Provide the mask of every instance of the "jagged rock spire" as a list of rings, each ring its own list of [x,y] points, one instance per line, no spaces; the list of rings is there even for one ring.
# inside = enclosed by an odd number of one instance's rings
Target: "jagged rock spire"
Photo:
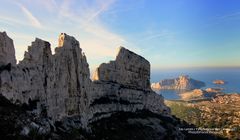
[[[6,32],[0,32],[0,65],[5,65],[9,63],[12,63],[10,64],[14,65],[16,64],[15,51],[13,43],[13,40],[10,38],[8,36]]]

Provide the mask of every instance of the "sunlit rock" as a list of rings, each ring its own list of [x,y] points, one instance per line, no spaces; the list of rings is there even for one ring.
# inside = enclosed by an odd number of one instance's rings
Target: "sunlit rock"
[[[0,93],[13,102],[25,103],[29,104],[33,101],[37,101],[37,110],[40,116],[46,110],[46,115],[54,121],[68,120],[68,118],[76,118],[70,121],[77,120],[78,124],[72,123],[77,127],[82,127],[86,128],[90,122],[96,121],[102,118],[111,116],[114,112],[133,112],[141,110],[147,110],[158,114],[169,115],[170,113],[169,109],[164,105],[162,96],[157,94],[150,89],[150,63],[142,57],[122,47],[120,49],[115,61],[105,64],[101,64],[97,70],[93,83],[90,79],[89,67],[86,58],[81,49],[79,43],[75,38],[64,33],[59,36],[59,46],[55,50],[55,55],[52,54],[49,42],[37,38],[31,45],[25,53],[24,58],[18,65],[12,66],[5,66],[1,68],[0,75],[1,80],[0,87]],[[12,40],[4,33],[0,44],[8,44],[13,50],[7,52],[2,55],[4,61],[5,58],[12,60],[9,63],[15,63],[14,50]]]

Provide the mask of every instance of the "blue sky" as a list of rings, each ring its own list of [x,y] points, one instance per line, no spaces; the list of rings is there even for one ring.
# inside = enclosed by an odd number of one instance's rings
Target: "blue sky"
[[[7,31],[8,35],[14,39],[17,60],[22,60],[24,52],[34,39],[36,37],[49,41],[52,45],[52,51],[57,45],[57,40],[59,33],[64,32],[73,36],[80,41],[81,47],[87,56],[91,71],[103,62],[107,62],[115,57],[118,47],[123,46],[143,56],[151,62],[152,70],[165,69],[205,67],[240,67],[240,1],[236,0],[33,0],[1,0],[0,11],[0,31]]]

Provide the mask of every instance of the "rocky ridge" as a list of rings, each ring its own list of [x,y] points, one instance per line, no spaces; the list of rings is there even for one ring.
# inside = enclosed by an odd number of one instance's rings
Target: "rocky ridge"
[[[207,99],[211,99],[220,95],[221,95],[225,94],[221,91],[224,89],[220,88],[209,88],[205,89],[195,89],[191,91],[189,91],[179,94],[179,96],[180,96],[182,100],[188,101],[193,100]]]
[[[59,36],[59,45],[55,50],[55,54],[52,54],[49,42],[37,38],[28,48],[24,55],[24,59],[17,64],[15,59],[13,42],[5,33],[0,33],[1,49],[0,53],[4,54],[1,59],[6,63],[1,63],[0,76],[0,93],[9,100],[14,103],[23,104],[29,104],[34,101],[37,103],[36,114],[40,116],[44,114],[50,118],[53,122],[60,121],[68,121],[77,120],[79,127],[88,128],[88,124],[108,116],[120,111],[129,112],[135,112],[141,110],[147,110],[157,114],[170,116],[169,108],[164,105],[162,96],[158,95],[150,89],[150,63],[142,57],[122,47],[120,49],[115,61],[105,64],[101,64],[94,75],[93,82],[90,78],[90,73],[86,57],[79,46],[79,42],[74,38],[64,33]]]
[[[216,139],[215,136],[207,135],[200,135],[196,136],[179,130],[180,127],[184,128],[193,126],[181,121],[170,114],[169,108],[164,104],[162,96],[153,92],[150,86],[150,63],[142,57],[122,47],[121,47],[117,56],[116,60],[101,64],[94,74],[93,81],[91,80],[87,61],[78,41],[73,37],[63,33],[59,37],[59,45],[55,50],[55,54],[52,54],[49,42],[36,38],[28,48],[24,55],[24,59],[17,64],[16,63],[13,41],[9,38],[5,32],[0,33],[0,52],[1,56],[0,71],[0,135],[1,139],[68,139],[93,140],[98,139],[111,140],[130,139],[134,140],[145,139],[150,139],[154,140],[159,139]]]
[[[82,101],[89,98],[83,98],[88,91],[90,91],[91,83],[89,76],[89,72],[88,65],[86,61],[86,57],[82,53],[79,44],[74,38],[64,34],[60,34],[60,39],[64,39],[64,43],[60,46],[55,49],[56,54],[52,55],[50,47],[50,43],[37,38],[32,44],[32,45],[28,47],[28,51],[24,55],[24,59],[17,64],[18,65],[12,64],[10,70],[2,69],[0,76],[1,80],[0,90],[2,95],[9,99],[15,102],[25,103],[29,104],[29,101],[35,100],[39,101],[38,104],[38,113],[40,114],[42,110],[47,109],[48,116],[55,120],[60,120],[64,117],[68,116],[77,115],[84,111],[87,101]],[[14,47],[10,45],[9,47]]]

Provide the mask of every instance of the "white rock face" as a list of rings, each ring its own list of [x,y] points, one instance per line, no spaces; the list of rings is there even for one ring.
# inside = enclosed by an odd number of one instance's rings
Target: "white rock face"
[[[110,115],[115,112],[120,111],[128,111],[133,112],[137,110],[147,109],[153,112],[168,115],[170,110],[164,105],[162,96],[158,95],[150,89],[150,63],[142,57],[124,48],[121,48],[115,61],[112,61],[108,64],[103,64],[98,68],[94,78],[94,82],[90,81],[90,76],[88,64],[85,55],[83,54],[78,41],[75,38],[62,33],[59,37],[59,46],[55,50],[55,55],[52,54],[49,43],[37,38],[28,49],[25,53],[24,58],[18,65],[2,65],[0,72],[0,93],[14,102],[27,103],[33,100],[38,100],[38,110],[40,115],[45,108],[47,110],[47,114],[53,121],[62,120],[70,117],[74,117],[79,119],[81,127],[87,127],[88,123]],[[14,51],[9,51],[10,54],[6,54],[2,57],[9,59],[9,56],[14,56],[10,62],[15,63]],[[0,45],[12,39],[7,38],[3,38],[0,43]]]
[[[106,81],[122,84],[122,85],[135,87],[141,89],[149,89],[150,87],[150,64],[147,60],[140,56],[122,47],[119,50],[118,54],[115,61],[110,61],[110,63],[106,64],[105,63],[101,64],[99,68],[98,67],[93,77],[93,80]]]
[[[49,80],[49,84],[47,84],[49,90],[47,93],[51,100],[47,103],[49,106],[53,106],[50,116],[53,116],[61,118],[66,116],[70,116],[79,115],[83,112],[87,105],[89,97],[86,97],[90,94],[91,84],[90,75],[87,61],[85,55],[84,56],[81,49],[79,46],[79,42],[73,37],[69,36],[65,34],[61,34],[59,39],[63,39],[63,42],[60,42],[59,47],[54,51],[56,52],[53,58],[54,63],[52,69],[48,78]],[[58,114],[60,116],[55,116],[56,112],[62,112]]]
[[[133,112],[144,109],[149,110],[156,113],[167,114],[169,113],[169,109],[164,105],[162,96],[158,95],[150,89],[150,64],[147,60],[140,56],[122,47],[121,47],[115,61],[111,61],[107,64],[102,64],[97,69],[93,77],[94,81],[93,86],[94,88],[92,100],[90,107],[94,115],[93,119],[98,119],[102,117],[107,116],[112,113],[118,111],[124,111]]]
[[[79,115],[83,111],[86,106],[88,97],[86,97],[88,92],[90,94],[91,83],[89,71],[88,66],[86,59],[81,50],[79,46],[79,42],[72,37],[65,34],[61,34],[60,37],[63,38],[61,45],[54,51],[56,51],[55,55],[52,55],[49,43],[40,39],[36,39],[28,48],[28,52],[25,52],[24,59],[15,67],[11,67],[11,71],[3,70],[1,73],[1,86],[0,90],[2,94],[6,97],[15,101],[17,100],[23,103],[27,103],[31,100],[40,100],[40,107],[43,106],[47,108],[48,114],[53,120],[59,120],[67,116]]]
[[[12,66],[10,71],[2,70],[0,73],[1,77],[1,85],[0,90],[3,95],[9,99],[11,99],[15,101],[17,100],[21,102],[22,103],[28,103],[28,100],[31,99],[40,100],[40,98],[44,98],[44,94],[46,96],[44,88],[44,74],[45,68],[44,70],[45,65],[47,65],[48,60],[51,55],[50,44],[47,42],[43,41],[39,39],[37,39],[31,44],[33,45],[28,47],[28,52],[25,52],[25,55],[23,61],[19,62],[20,63],[16,66]]]
[[[7,65],[8,63],[12,63],[10,64],[15,65],[16,63],[15,52],[13,42],[13,40],[7,36],[6,32],[0,32],[0,65]]]

